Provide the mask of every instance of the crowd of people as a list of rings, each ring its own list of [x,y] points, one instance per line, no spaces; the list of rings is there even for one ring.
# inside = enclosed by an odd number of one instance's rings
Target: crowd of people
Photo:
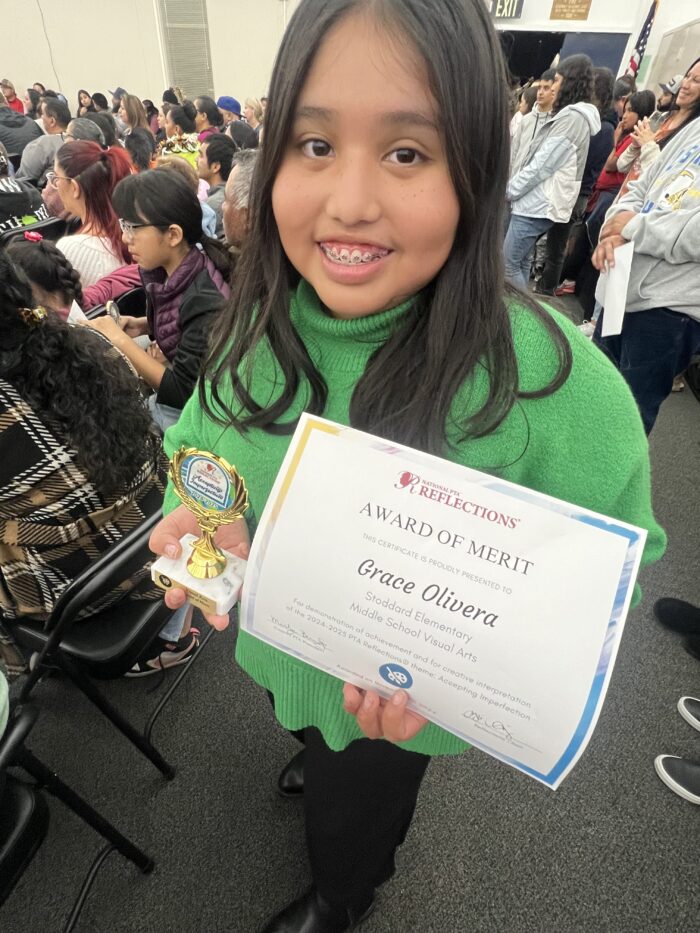
[[[666,537],[652,515],[647,438],[663,400],[700,345],[700,61],[662,87],[661,99],[577,54],[557,63],[521,93],[516,114],[510,114],[503,55],[482,0],[438,0],[429,8],[407,0],[381,16],[364,4],[302,0],[283,39],[267,98],[184,97],[178,87],[165,90],[160,106],[118,87],[107,97],[81,88],[71,109],[66,98],[37,83],[20,98],[9,79],[0,84],[0,231],[20,233],[0,255],[0,569],[1,646],[8,670],[20,674],[25,660],[12,642],[12,621],[24,615],[47,619],[62,591],[99,553],[163,503],[165,516],[151,539],[154,553],[177,556],[182,535],[197,530],[193,517],[166,487],[166,458],[182,445],[212,451],[237,464],[248,485],[253,515],[261,514],[301,411],[312,411],[648,529],[644,564],[662,557]],[[278,779],[282,793],[303,796],[314,886],[265,925],[266,933],[334,933],[351,929],[373,910],[375,890],[392,875],[430,756],[464,752],[465,743],[409,711],[402,690],[391,701],[341,682],[239,632],[236,660],[269,694],[278,720],[305,744]],[[595,294],[595,273],[612,265],[619,244],[635,243],[627,312],[620,336],[601,337],[605,309],[590,307],[595,343],[546,302],[557,293]],[[200,642],[182,589],[165,596],[173,617],[130,673],[138,677],[190,661]],[[136,288],[143,289],[143,315],[84,315]],[[107,601],[156,598],[146,569],[133,579],[117,582]],[[219,545],[245,558],[252,531],[243,520],[219,531]],[[52,244],[40,232],[49,217],[67,221],[67,233]],[[99,606],[92,606],[83,624],[99,624]],[[580,465],[596,463],[596,483]],[[228,617],[205,616],[218,629]]]

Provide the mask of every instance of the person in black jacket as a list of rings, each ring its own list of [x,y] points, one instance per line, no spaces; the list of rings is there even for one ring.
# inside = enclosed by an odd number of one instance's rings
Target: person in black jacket
[[[147,298],[146,318],[122,317],[119,325],[106,315],[89,322],[127,356],[144,382],[155,391],[148,401],[154,420],[163,431],[175,422],[194,389],[215,317],[228,297],[231,260],[228,251],[214,240],[202,234],[202,216],[200,202],[184,178],[160,168],[137,175],[131,175],[116,186],[111,200],[122,225],[123,239],[133,260],[138,263]],[[133,338],[146,335],[152,340],[149,350],[145,352]]]
[[[5,147],[8,153],[15,154],[21,154],[28,143],[42,136],[42,130],[33,120],[24,115],[15,112],[8,105],[3,95],[0,92],[0,141]]]

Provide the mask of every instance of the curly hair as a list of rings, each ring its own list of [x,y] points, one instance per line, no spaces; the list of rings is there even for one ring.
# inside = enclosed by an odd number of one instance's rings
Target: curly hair
[[[568,57],[559,63],[556,69],[557,74],[562,76],[563,80],[559,88],[553,110],[555,114],[567,106],[581,102],[591,103],[593,99],[594,77],[592,61],[587,55],[577,54]]]
[[[73,300],[82,306],[83,297],[80,277],[66,256],[51,242],[45,239],[37,242],[15,239],[6,248],[7,254],[14,263],[21,268],[30,283],[49,293],[56,293],[62,298],[62,307],[69,307]]]
[[[88,328],[77,328],[63,322],[52,312],[41,323],[26,323],[19,310],[33,307],[31,287],[21,271],[15,268],[7,255],[0,250],[0,377],[12,384],[27,404],[76,452],[78,465],[106,500],[125,495],[146,460],[155,461],[159,443],[153,431],[151,420],[141,396],[138,381],[118,354],[109,353],[110,345],[98,334]]]

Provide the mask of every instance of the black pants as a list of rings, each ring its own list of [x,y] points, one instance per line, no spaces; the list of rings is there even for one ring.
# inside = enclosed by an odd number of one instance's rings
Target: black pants
[[[304,774],[304,799],[307,845],[314,883],[319,891],[330,903],[359,911],[366,907],[376,888],[393,876],[395,850],[403,842],[411,822],[422,780],[430,760],[429,756],[406,751],[385,740],[357,739],[341,752],[333,752],[315,727],[290,733],[305,745]],[[274,708],[273,695],[267,693]]]
[[[588,198],[580,195],[576,202],[569,221],[562,223],[554,223],[547,234],[547,249],[545,266],[539,284],[539,290],[550,292],[557,288],[562,280],[562,271],[564,264],[569,237],[572,227],[581,222]]]

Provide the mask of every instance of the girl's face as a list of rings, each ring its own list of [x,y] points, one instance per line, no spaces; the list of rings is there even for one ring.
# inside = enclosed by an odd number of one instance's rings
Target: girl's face
[[[697,62],[684,77],[679,91],[676,100],[677,105],[682,109],[687,109],[695,107],[700,99],[700,62]]]
[[[630,108],[629,101],[625,105],[625,110],[621,119],[620,122],[623,132],[627,132],[632,130],[636,126],[640,119],[639,114]]]
[[[181,227],[173,224],[165,230],[161,228],[149,225],[132,228],[128,224],[126,229],[122,234],[122,240],[127,247],[133,262],[137,263],[143,269],[148,271],[167,266],[172,259],[174,253],[180,249],[183,242]]]
[[[87,107],[92,102],[88,94],[83,91],[80,95],[80,105]]]
[[[367,15],[350,15],[329,32],[315,58],[297,104],[297,112],[287,150],[273,185],[273,209],[284,250],[292,264],[311,285],[335,318],[357,318],[389,309],[419,291],[435,277],[449,256],[459,218],[459,206],[451,179],[439,127],[438,107],[429,90],[425,66],[405,43],[390,42]]]
[[[257,122],[255,119],[255,116],[253,108],[247,105],[243,107],[243,111],[246,121],[250,124]]]
[[[127,125],[131,125],[129,123],[128,115],[124,107],[123,103],[119,106],[118,114],[119,118]]]

